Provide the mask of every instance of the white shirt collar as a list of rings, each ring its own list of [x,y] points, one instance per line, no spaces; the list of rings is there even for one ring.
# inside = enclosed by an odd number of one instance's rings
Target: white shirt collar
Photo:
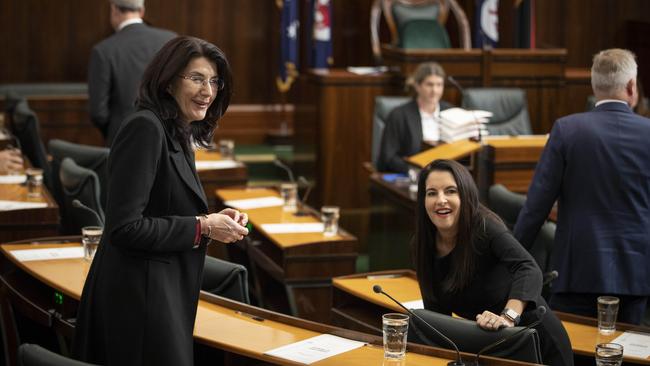
[[[139,23],[143,23],[143,20],[140,18],[130,18],[132,19],[128,19],[119,24],[117,30],[118,32],[122,30],[124,28],[129,25]]]
[[[604,99],[595,103],[595,107],[597,107],[602,104],[607,103],[613,102],[622,103],[626,105],[628,105],[628,103],[624,101],[615,99]]]

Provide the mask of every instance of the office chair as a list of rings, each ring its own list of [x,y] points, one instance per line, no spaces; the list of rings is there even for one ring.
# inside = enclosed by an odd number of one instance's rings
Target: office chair
[[[50,351],[38,345],[34,344],[24,343],[18,349],[18,366],[93,366],[93,364],[78,361],[71,359]]]
[[[89,169],[81,167],[74,162],[71,158],[64,158],[60,166],[59,176],[62,187],[65,210],[65,215],[62,219],[62,229],[65,234],[79,234],[82,227],[87,226],[103,226],[104,214],[100,202],[100,192],[99,179],[96,173]],[[97,215],[80,208],[74,207],[72,203],[75,199],[86,205],[97,213]]]
[[[38,119],[34,111],[30,109],[25,98],[19,96],[13,93],[8,93],[6,97],[7,105],[7,110],[9,117],[9,128],[19,143],[21,151],[29,160],[34,167],[43,169],[43,180],[48,189],[52,189],[51,180],[51,168],[49,164],[46,151],[41,138]]]
[[[417,309],[412,311],[454,342],[461,352],[477,353],[487,346],[522,329],[522,327],[505,328],[495,332],[482,329],[473,321],[457,318],[423,309]],[[518,336],[492,350],[487,352],[486,355],[534,363],[542,363],[539,335],[536,330],[531,328],[523,332]],[[453,347],[418,319],[411,316],[408,341],[453,350]]]
[[[462,108],[484,110],[494,113],[486,127],[490,135],[527,135],[532,134],[532,129],[528,112],[526,94],[523,89],[515,88],[467,88],[463,90],[462,103]]]
[[[488,195],[488,207],[499,216],[510,230],[513,229],[518,217],[519,213],[523,207],[526,200],[526,196],[522,194],[516,193],[509,190],[501,184],[494,184],[489,188]]]
[[[246,268],[244,266],[208,256],[206,256],[205,261],[201,289],[212,294],[228,298],[237,301],[250,304],[250,300],[248,290],[248,277]]]
[[[60,207],[63,208],[63,194],[60,181],[58,177],[62,160],[67,157],[72,159],[77,165],[94,171],[98,177],[101,191],[100,196],[101,207],[105,210],[106,204],[107,181],[108,179],[107,162],[110,149],[105,147],[101,147],[78,144],[56,139],[51,139],[48,144],[48,149],[52,158],[52,192]]]
[[[381,51],[379,35],[380,19],[382,13],[391,35],[391,44],[399,48],[412,49],[451,48],[451,44],[445,26],[450,9],[458,24],[461,46],[465,51],[471,48],[470,28],[465,13],[455,0],[375,0],[372,5],[370,19],[371,45],[375,59],[378,63],[381,62]]]
[[[387,118],[391,111],[397,107],[410,101],[411,97],[395,96],[377,96],[375,99],[375,104],[373,118],[372,138],[371,149],[371,158],[372,166],[377,169],[382,140],[383,132],[385,128]]]

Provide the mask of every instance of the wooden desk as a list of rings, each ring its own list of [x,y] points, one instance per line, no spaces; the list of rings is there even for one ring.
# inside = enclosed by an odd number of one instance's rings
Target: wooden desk
[[[212,212],[216,211],[217,201],[214,193],[217,188],[233,186],[246,186],[248,179],[248,171],[246,165],[239,161],[235,161],[237,166],[220,169],[199,169],[198,174],[208,201],[209,210]],[[197,150],[195,153],[195,158],[197,162],[218,161],[223,161],[220,153],[216,151]]]
[[[23,184],[0,184],[0,200],[5,200],[27,202],[42,202],[47,204],[47,207],[26,209],[7,211],[0,211],[0,242],[5,242],[28,238],[32,237],[56,235],[59,221],[59,208],[55,201],[47,190],[44,185],[42,187],[43,197],[35,198],[27,197],[27,187]]]
[[[381,346],[381,338],[299,319],[268,311],[208,294],[202,293],[199,301],[194,332],[195,341],[228,352],[278,365],[295,365],[295,363],[264,355],[265,351],[322,334],[332,334],[370,343],[368,346],[323,360],[315,364],[324,366],[335,365],[380,365],[383,359],[383,350]],[[5,244],[0,247],[0,266],[5,287],[11,286],[32,303],[26,304],[32,311],[50,316],[50,327],[59,330],[64,329],[68,331],[68,338],[72,336],[74,329],[74,318],[85,279],[90,264],[82,259],[71,259],[25,262],[19,262],[9,252],[13,250],[52,247],[78,247],[79,243],[72,242],[65,244],[51,242],[47,244]],[[445,365],[453,356],[453,352],[445,350],[409,344],[406,360],[394,365]],[[492,365],[526,365],[522,363],[509,362],[504,360],[485,358]],[[254,320],[250,315],[258,317],[264,320]]]
[[[416,277],[415,272],[402,270],[352,275],[333,279],[334,294],[332,311],[334,318],[334,324],[351,329],[375,333],[381,325],[381,314],[390,311],[405,312],[383,295],[374,293],[372,289],[373,285],[380,285],[383,290],[401,302],[422,299]],[[617,324],[617,330],[613,335],[603,336],[598,333],[596,320],[564,313],[556,313],[561,320],[569,336],[574,353],[593,357],[596,344],[608,342],[622,334],[621,330],[634,330],[650,332],[650,329],[623,324]],[[638,364],[650,365],[650,359],[641,359],[627,356],[623,361]],[[368,275],[383,276],[395,274],[396,278],[382,278],[368,279]]]
[[[311,320],[326,322],[329,318],[329,305],[331,301],[331,277],[354,273],[357,254],[357,238],[341,230],[337,236],[326,237],[321,233],[272,234],[264,231],[262,225],[269,223],[298,223],[321,222],[318,214],[312,211],[312,216],[296,216],[292,213],[284,212],[281,206],[271,207],[245,210],[253,227],[250,240],[243,249],[246,254],[236,253],[237,246],[229,251],[232,260],[245,265],[250,262],[258,296],[266,308],[291,314]],[[222,202],[229,200],[278,196],[276,189],[244,188],[242,189],[220,189],[216,191],[217,198]]]

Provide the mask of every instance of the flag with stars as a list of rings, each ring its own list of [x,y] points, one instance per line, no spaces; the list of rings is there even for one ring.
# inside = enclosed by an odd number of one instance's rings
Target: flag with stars
[[[477,48],[494,48],[497,44],[499,39],[498,22],[498,0],[476,0],[475,26],[474,47]]]
[[[288,91],[298,75],[298,59],[299,55],[298,48],[299,44],[298,40],[299,28],[300,26],[299,21],[298,4],[299,0],[283,0],[277,4],[282,7],[281,24],[281,49],[279,77],[275,80],[279,91],[284,93]]]

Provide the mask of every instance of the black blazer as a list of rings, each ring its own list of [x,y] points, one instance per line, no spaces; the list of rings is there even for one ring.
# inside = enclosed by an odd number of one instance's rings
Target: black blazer
[[[165,43],[177,35],[173,32],[137,23],[127,26],[94,46],[91,53],[88,72],[88,85],[90,113],[93,124],[100,129],[106,141],[107,146],[110,146],[123,120],[137,109],[134,105],[142,75],[145,69],[154,56]]]
[[[207,201],[195,170],[193,151],[185,153],[178,141],[172,138],[160,119],[152,111],[142,110],[126,119],[114,142],[109,158],[109,181],[105,231],[86,280],[79,308],[75,338],[75,354],[81,360],[104,365],[193,365],[193,329],[206,250],[205,242],[195,248],[196,216],[207,212]]]
[[[421,151],[423,135],[421,118],[416,100],[413,100],[405,104],[395,108],[388,116],[381,143],[379,155],[378,168],[381,171],[388,171],[404,173],[408,172],[408,165],[403,158],[416,154]],[[451,109],[452,105],[444,101],[440,101],[440,110]]]
[[[536,168],[524,205],[514,229],[515,235],[524,246],[532,245],[540,228],[556,200],[558,201],[558,222],[551,262],[553,269],[560,273],[552,285],[551,292],[582,293],[597,294],[601,293],[643,296],[650,294],[650,120],[634,113],[625,103],[611,102],[600,105],[590,112],[571,115],[556,121]]]

